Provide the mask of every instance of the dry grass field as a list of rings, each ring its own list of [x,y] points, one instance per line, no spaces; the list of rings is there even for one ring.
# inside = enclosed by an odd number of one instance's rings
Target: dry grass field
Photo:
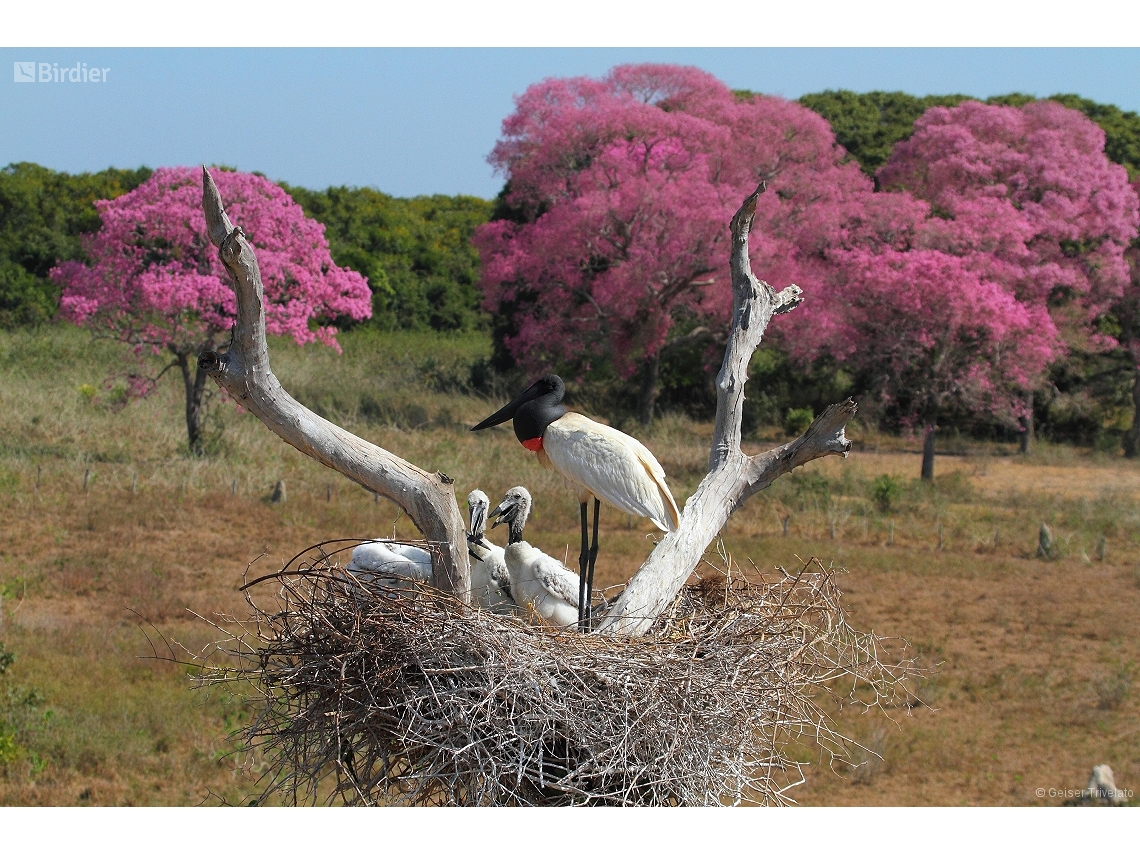
[[[187,457],[178,386],[169,377],[151,398],[125,406],[108,377],[119,365],[120,349],[65,327],[34,334],[0,334],[0,667],[0,804],[189,804],[248,801],[260,759],[236,751],[226,736],[250,716],[251,704],[237,694],[193,689],[192,669],[147,658],[158,633],[198,650],[219,636],[199,615],[243,613],[242,572],[269,572],[303,549],[326,538],[417,534],[396,509],[297,453],[229,403],[214,403],[209,457]],[[813,762],[794,797],[803,804],[1060,804],[1047,791],[1083,787],[1094,763],[1109,763],[1120,787],[1140,789],[1140,631],[1140,464],[1068,448],[1040,447],[1026,460],[999,446],[959,447],[937,461],[934,485],[919,484],[917,444],[852,429],[857,448],[848,459],[813,463],[750,500],[724,531],[724,547],[742,567],[794,566],[804,557],[847,569],[840,582],[853,626],[912,641],[931,674],[916,689],[924,704],[886,716],[835,710],[837,723],[867,747],[856,769],[820,766],[812,744],[793,746],[795,758]],[[469,365],[490,350],[485,338],[346,335],[345,354],[273,342],[274,365],[285,386],[310,406],[411,461],[454,477],[460,498],[477,485],[494,497],[520,482],[537,498],[529,539],[553,554],[576,558],[577,510],[573,495],[520,448],[508,428],[473,435],[465,428],[497,405],[468,392]],[[641,437],[655,450],[683,502],[702,476],[711,426],[667,417]],[[621,584],[653,546],[650,525],[603,511],[598,575],[601,585]],[[1054,557],[1036,558],[1038,528],[1044,521],[1055,534]],[[267,502],[275,481],[286,482],[286,502]]]

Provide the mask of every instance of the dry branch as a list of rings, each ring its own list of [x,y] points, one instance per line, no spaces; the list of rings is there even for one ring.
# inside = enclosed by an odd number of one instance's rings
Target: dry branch
[[[643,635],[673,600],[727,520],[745,499],[795,468],[825,455],[847,455],[850,445],[843,430],[857,409],[852,399],[827,408],[797,440],[754,457],[744,454],[740,448],[744,393],[748,364],[773,316],[793,309],[801,300],[801,290],[793,284],[778,293],[764,281],[753,276],[748,255],[748,235],[753,223],[758,196],[765,190],[764,182],[746,199],[731,221],[731,271],[734,310],[731,332],[722,367],[717,378],[717,412],[708,473],[685,505],[678,530],[666,534],[628,585],[599,628],[599,632],[633,636]]]
[[[237,316],[227,351],[201,353],[198,364],[223,388],[287,443],[382,497],[390,499],[405,512],[427,540],[439,546],[433,553],[433,581],[437,587],[469,599],[469,568],[464,525],[452,487],[440,474],[431,474],[316,415],[286,393],[270,368],[266,339],[263,284],[255,255],[241,228],[231,225],[210,172],[203,168],[203,206],[210,240],[219,248],[220,257],[231,276],[236,296]]]

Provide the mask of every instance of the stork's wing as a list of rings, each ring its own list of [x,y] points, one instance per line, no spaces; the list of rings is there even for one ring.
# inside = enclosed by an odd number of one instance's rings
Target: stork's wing
[[[425,564],[430,567],[431,561],[430,553],[422,548],[407,544],[395,542],[390,542],[386,544],[388,549],[397,554],[417,564]]]
[[[635,438],[576,413],[568,413],[549,425],[543,436],[543,449],[556,470],[575,485],[624,512],[648,518],[663,531],[675,530],[679,524],[679,511],[666,483],[664,471],[652,453]]]
[[[391,544],[371,542],[359,545],[354,549],[350,560],[345,566],[345,570],[354,573],[376,573],[391,577],[399,576],[420,581],[430,581],[432,577],[430,561],[425,564],[414,562],[388,548]]]
[[[541,557],[536,563],[534,577],[548,593],[577,607],[579,597],[580,579],[579,575],[569,570],[556,559],[543,553],[539,553]]]
[[[354,548],[349,562],[345,569],[375,571],[388,569],[392,565],[403,566],[404,562],[401,557],[395,555],[380,544],[372,543],[364,543]],[[399,570],[392,570],[392,572],[399,572]]]
[[[349,570],[368,570],[396,574],[421,581],[428,581],[432,579],[431,559],[428,551],[409,545],[386,541],[364,543],[354,549],[352,559],[345,568]]]

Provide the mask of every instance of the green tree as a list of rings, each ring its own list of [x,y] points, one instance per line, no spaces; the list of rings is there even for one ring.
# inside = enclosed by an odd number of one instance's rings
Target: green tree
[[[480,309],[481,295],[476,287],[479,276],[479,256],[469,242],[476,227],[489,219],[493,203],[476,197],[433,195],[401,200],[370,188],[331,187],[320,192],[281,184],[309,215],[324,224],[334,262],[365,274],[373,291],[373,317],[369,323],[385,330],[393,328],[451,330],[477,328],[487,323]]]
[[[144,166],[134,170],[107,169],[100,172],[71,175],[28,162],[9,164],[0,171],[0,328],[43,322],[55,315],[60,290],[48,277],[48,271],[60,261],[85,259],[79,236],[99,230],[101,222],[93,203],[96,199],[112,199],[129,191],[147,179],[152,171]]]
[[[880,92],[857,93],[847,90],[829,90],[802,96],[799,102],[829,120],[838,142],[856,159],[867,174],[873,176],[880,165],[886,161],[894,144],[911,136],[914,122],[929,108],[935,106],[952,107],[971,97],[963,94],[916,96],[901,92]],[[1081,112],[1100,126],[1106,135],[1105,151],[1110,160],[1127,167],[1131,181],[1140,173],[1140,115],[1109,104],[1102,104],[1074,94],[1054,94],[1049,99]],[[1019,107],[1036,100],[1035,96],[1016,92],[984,99],[987,104]],[[742,97],[752,94],[742,90],[736,94]]]
[[[805,95],[799,99],[800,103],[827,119],[836,135],[836,139],[860,165],[865,173],[874,178],[875,171],[886,161],[894,144],[911,136],[914,123],[928,108],[935,106],[954,106],[970,97],[965,95],[925,96],[921,97],[899,92],[874,91],[866,93],[857,93],[847,90],[828,90],[823,92]]]

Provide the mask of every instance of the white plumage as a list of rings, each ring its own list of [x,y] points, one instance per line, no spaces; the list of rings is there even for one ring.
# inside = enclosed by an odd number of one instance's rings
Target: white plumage
[[[674,531],[679,523],[679,511],[666,483],[665,473],[653,454],[636,439],[577,413],[568,412],[548,425],[543,434],[539,460],[559,472],[584,503],[593,496],[624,512],[649,519],[663,531]]]
[[[547,622],[561,626],[574,626],[579,621],[578,606],[580,577],[554,558],[545,554],[522,539],[523,529],[532,505],[531,495],[524,487],[515,487],[508,491],[503,501],[491,515],[500,517],[495,526],[504,521],[509,524],[510,542],[503,552],[510,579],[510,588],[513,599],[522,608],[532,610]]]
[[[504,555],[504,549],[490,542],[485,536],[485,529],[490,500],[482,490],[474,490],[468,496],[470,527],[468,534],[468,548],[471,559],[471,585],[472,603],[497,612],[509,612],[516,605],[510,593],[510,579]]]
[[[345,570],[359,576],[362,580],[370,581],[376,578],[376,574],[383,573],[421,582],[428,582],[432,581],[431,559],[429,553],[424,549],[406,544],[387,542],[366,542],[355,548]],[[408,586],[399,579],[380,577],[380,583],[386,587],[400,588]]]
[[[578,623],[579,575],[571,571],[556,559],[542,552],[524,541],[506,547],[506,562],[510,573],[512,597],[525,608],[530,607],[547,622],[561,626],[572,626]]]

